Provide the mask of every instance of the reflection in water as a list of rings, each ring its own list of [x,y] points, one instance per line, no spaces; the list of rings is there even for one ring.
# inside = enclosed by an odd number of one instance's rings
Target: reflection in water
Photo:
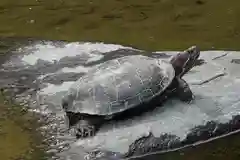
[[[234,116],[239,113],[240,108],[238,92],[240,88],[239,74],[238,70],[239,66],[235,63],[230,63],[232,59],[238,59],[238,54],[231,53],[221,58],[213,59],[224,52],[218,51],[206,51],[207,55],[202,51],[202,58],[208,62],[201,66],[196,67],[189,74],[184,77],[190,85],[197,99],[191,104],[186,104],[176,100],[170,100],[162,107],[158,107],[152,112],[145,113],[144,115],[124,121],[111,123],[103,127],[95,137],[83,140],[76,140],[66,132],[66,127],[64,121],[64,114],[61,108],[61,99],[72,83],[87,72],[89,68],[104,61],[126,55],[143,54],[148,54],[145,52],[118,45],[95,43],[61,43],[60,46],[53,43],[43,42],[40,43],[36,42],[17,50],[17,52],[25,53],[24,56],[13,56],[10,61],[6,61],[1,70],[1,84],[10,92],[14,91],[18,101],[26,100],[30,101],[29,104],[32,109],[48,115],[48,119],[52,121],[46,128],[51,129],[57,143],[54,147],[63,151],[57,154],[63,158],[69,157],[71,160],[80,159],[87,155],[106,157],[117,157],[125,155],[132,156],[151,152],[179,147],[212,137],[228,133],[239,128],[239,116]],[[202,81],[222,72],[223,71],[228,74],[203,85],[195,85]],[[157,58],[170,58],[170,52],[164,53],[153,53],[148,55]],[[7,85],[11,82],[12,86]],[[227,69],[223,70],[224,66]],[[87,154],[92,151],[92,154]]]

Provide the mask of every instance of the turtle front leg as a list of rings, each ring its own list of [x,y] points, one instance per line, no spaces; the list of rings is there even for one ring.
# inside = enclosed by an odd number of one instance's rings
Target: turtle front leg
[[[186,102],[191,102],[194,98],[194,96],[189,86],[186,81],[180,78],[177,79],[178,83],[178,87],[176,89],[176,93],[180,100]]]

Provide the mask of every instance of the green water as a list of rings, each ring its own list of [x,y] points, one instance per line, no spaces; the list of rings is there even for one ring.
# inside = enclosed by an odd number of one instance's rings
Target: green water
[[[147,50],[181,50],[195,44],[199,46],[201,50],[210,49],[240,50],[240,0],[138,0],[53,0],[0,0],[0,37],[34,37],[44,39],[53,39],[73,41],[103,41],[107,43],[114,43],[121,44]],[[12,108],[12,104],[5,104],[0,99],[0,124],[1,128],[0,133],[0,155],[2,160],[18,159],[23,156],[36,160],[41,159],[42,152],[32,147],[40,143],[36,137],[33,129],[26,128],[34,128],[31,124],[35,121],[33,117],[25,113],[23,117],[19,110],[11,110],[11,114],[7,111]],[[173,156],[179,155],[185,159],[198,159],[215,158],[220,159],[238,156],[240,149],[238,143],[229,143],[232,142],[240,142],[237,135],[234,139],[222,140],[210,148],[206,147],[186,152],[188,154],[177,154]],[[23,127],[15,122],[21,122],[27,126]],[[174,159],[180,159],[175,157]]]
[[[208,49],[212,47],[231,49],[239,49],[240,31],[240,23],[239,19],[240,11],[240,2],[237,0],[150,0],[97,0],[92,1],[88,0],[53,0],[49,1],[45,0],[26,0],[22,1],[10,0],[0,0],[0,35],[5,36],[18,36],[37,37],[53,39],[60,39],[73,41],[78,40],[104,41],[110,43],[117,43],[135,46],[136,47],[150,50],[169,49],[183,49],[193,44],[197,44],[203,49]]]
[[[37,115],[34,115],[34,113],[29,113],[21,107],[8,101],[7,102],[1,94],[0,99],[0,150],[1,160],[46,160],[46,156],[45,152],[47,145],[42,142],[43,136],[36,131],[40,125],[37,121]]]

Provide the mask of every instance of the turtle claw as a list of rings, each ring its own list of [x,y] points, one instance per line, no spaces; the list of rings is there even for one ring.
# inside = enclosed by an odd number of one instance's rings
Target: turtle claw
[[[79,121],[79,123],[78,123],[70,130],[70,134],[76,136],[77,139],[80,139],[94,136],[95,134],[95,128],[94,126],[89,124],[89,123],[84,122],[86,121]]]
[[[200,59],[196,60],[194,67],[195,66],[200,66],[204,64],[205,63],[206,63],[204,59]]]
[[[189,99],[187,103],[190,104],[192,104],[195,98],[195,97],[192,93],[192,98],[190,100]]]
[[[89,126],[85,128],[83,127],[79,128],[78,130],[79,130],[77,134],[76,133],[77,138],[84,138],[94,136],[94,127],[93,126]]]
[[[193,100],[190,100],[186,103],[191,104],[192,104]]]

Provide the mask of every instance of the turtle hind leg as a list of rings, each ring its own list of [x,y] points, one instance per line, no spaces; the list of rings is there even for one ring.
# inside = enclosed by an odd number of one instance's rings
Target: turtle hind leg
[[[194,98],[194,96],[189,86],[185,80],[179,78],[178,80],[177,78],[178,84],[178,85],[176,89],[176,93],[178,98],[182,101],[187,102],[191,102]]]
[[[77,139],[80,139],[95,136],[96,133],[100,127],[103,122],[103,118],[102,117],[94,116],[89,115],[89,116],[85,117],[87,116],[80,117],[82,118],[80,119],[72,126],[71,127],[70,131],[72,135],[76,136]]]
[[[84,138],[91,137],[95,135],[96,130],[95,126],[90,123],[89,121],[85,120],[81,120],[77,122],[71,129],[71,134],[73,134],[78,139]]]

